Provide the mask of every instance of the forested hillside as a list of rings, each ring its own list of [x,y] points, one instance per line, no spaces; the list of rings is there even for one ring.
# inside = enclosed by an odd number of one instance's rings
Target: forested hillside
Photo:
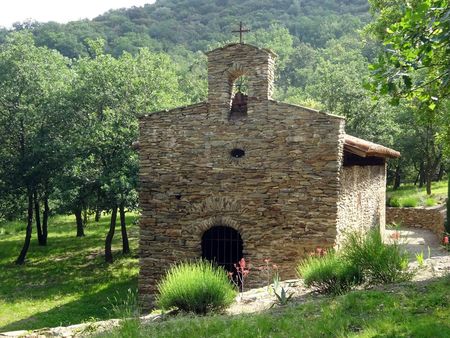
[[[65,56],[74,57],[88,53],[85,38],[104,38],[107,42],[106,50],[117,56],[124,50],[134,52],[139,47],[147,47],[151,49],[170,51],[180,45],[192,51],[205,51],[212,42],[225,41],[232,38],[231,30],[240,19],[253,29],[267,28],[274,23],[279,23],[285,26],[295,38],[295,43],[301,42],[310,44],[314,47],[323,47],[328,40],[341,37],[360,28],[370,20],[368,12],[369,6],[367,0],[248,0],[244,1],[232,0],[157,0],[156,3],[128,9],[112,10],[92,20],[75,21],[67,24],[50,23],[24,23],[15,25],[16,29],[25,28],[32,28],[38,44],[58,49]],[[6,31],[1,32],[4,37]]]

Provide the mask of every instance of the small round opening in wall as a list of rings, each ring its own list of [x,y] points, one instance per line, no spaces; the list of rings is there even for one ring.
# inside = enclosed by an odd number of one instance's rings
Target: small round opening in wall
[[[234,149],[230,152],[231,156],[231,157],[236,158],[241,158],[245,156],[245,151],[241,149],[236,148]]]

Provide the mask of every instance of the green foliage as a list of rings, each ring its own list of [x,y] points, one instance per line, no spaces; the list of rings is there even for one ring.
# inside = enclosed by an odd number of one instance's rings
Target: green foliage
[[[232,316],[225,315],[215,316],[180,316],[157,323],[148,324],[125,332],[119,329],[99,334],[98,337],[155,337],[240,337],[244,338],[263,337],[395,337],[402,336],[448,338],[450,312],[448,291],[450,286],[450,277],[446,276],[428,283],[425,288],[422,283],[396,287],[395,292],[374,290],[357,291],[333,298],[321,297],[271,311],[264,311],[246,315]]]
[[[158,285],[158,290],[159,294],[157,300],[158,305],[164,309],[177,308],[183,311],[203,314],[220,310],[226,307],[232,303],[236,295],[235,291],[231,285],[226,273],[222,268],[213,266],[210,262],[200,260],[193,263],[182,263],[171,267],[163,279]]]
[[[344,260],[337,254],[333,252],[329,252],[323,256],[312,256],[303,261],[298,265],[297,270],[299,277],[304,279],[306,286],[315,288],[320,292],[337,295],[347,292],[354,286],[360,283],[362,279],[361,271],[358,265],[354,265],[349,262]]]
[[[426,201],[424,202],[425,206],[430,207],[437,205],[437,201],[434,198],[430,197],[424,200]]]
[[[279,288],[279,291],[278,289],[274,287],[274,294],[276,297],[278,305],[283,306],[287,305],[289,301],[290,301],[294,294],[293,292],[289,294],[287,292],[285,288],[283,287]]]
[[[359,268],[363,275],[365,282],[369,284],[379,284],[399,282],[407,280],[413,276],[408,271],[408,253],[397,243],[389,244],[385,244],[379,231],[374,229],[370,231],[367,235],[363,235],[356,233],[352,233],[348,235],[347,240],[341,253],[343,260],[352,266]]]
[[[321,256],[312,256],[301,262],[297,268],[297,272],[299,277],[303,278],[307,286],[316,288],[321,292],[332,294],[339,294],[347,292],[354,286],[364,283],[372,285],[398,282],[410,279],[412,275],[408,270],[408,254],[396,243],[387,245],[383,241],[380,232],[376,229],[369,231],[366,235],[355,233],[348,234],[346,242],[339,253],[331,252]]]
[[[419,200],[415,197],[405,197],[400,200],[401,207],[417,207],[419,203]]]
[[[125,296],[117,292],[112,298],[109,297],[107,298],[110,304],[106,309],[111,311],[113,318],[127,319],[139,317],[140,311],[139,311],[137,290],[134,290],[130,288],[127,291]]]
[[[399,198],[393,197],[391,197],[388,201],[388,205],[391,207],[401,207],[401,203]]]
[[[165,0],[139,7],[126,9],[112,10],[91,20],[74,21],[67,24],[50,23],[33,23],[17,26],[17,29],[31,29],[39,45],[45,45],[58,50],[65,55],[72,58],[88,55],[88,48],[85,42],[86,38],[94,39],[101,38],[107,41],[106,51],[117,57],[124,51],[135,53],[141,47],[146,47],[153,51],[171,50],[181,46],[192,51],[205,50],[211,42],[237,40],[237,36],[231,30],[237,28],[240,19],[254,31],[268,28],[273,24],[283,24],[296,39],[321,48],[328,40],[338,38],[363,26],[369,17],[367,1],[361,0],[354,0],[342,2],[337,0],[304,1],[280,0],[275,2],[254,0],[239,1],[235,0],[219,0],[215,1],[203,0]],[[239,19],[234,15],[239,12]]]
[[[418,266],[422,268],[424,265],[424,254],[422,250],[420,253],[417,253],[415,254],[416,260],[418,264]]]
[[[371,1],[372,9],[380,12],[380,16],[372,25],[372,32],[388,47],[380,57],[377,63],[372,66],[375,81],[372,87],[383,94],[390,93],[396,100],[400,95],[416,99],[424,103],[429,109],[434,110],[450,93],[449,89],[450,75],[449,69],[450,59],[450,53],[448,47],[450,43],[450,36],[446,33],[450,30],[449,9],[448,0],[421,0],[411,3],[405,0],[397,2]]]
[[[444,204],[447,197],[447,192],[448,188],[447,181],[442,181],[438,182],[433,182],[432,187],[433,195],[427,195],[425,187],[420,188],[413,184],[404,184],[399,188],[393,191],[392,187],[388,187],[387,192],[388,205],[393,207],[392,200],[398,201],[399,205],[394,205],[397,207],[403,206],[403,201],[410,198],[418,202],[417,206],[427,206],[433,202],[436,204]]]

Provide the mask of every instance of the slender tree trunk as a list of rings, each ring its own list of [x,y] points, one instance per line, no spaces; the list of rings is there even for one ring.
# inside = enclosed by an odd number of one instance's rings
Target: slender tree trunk
[[[18,265],[23,265],[25,262],[25,258],[29,248],[31,239],[32,232],[33,218],[33,195],[30,189],[28,189],[28,203],[27,224],[25,240],[23,247],[15,263]]]
[[[439,171],[437,175],[437,181],[442,181],[444,176],[445,171],[444,164],[441,164],[439,168]]]
[[[120,216],[121,230],[122,238],[123,250],[123,254],[127,254],[130,253],[129,243],[126,226],[125,212],[124,203],[121,203],[120,206]]]
[[[401,182],[400,168],[400,164],[397,164],[395,172],[394,182],[393,186],[393,190],[397,190],[400,186]]]
[[[86,227],[87,226],[88,218],[88,213],[87,208],[84,208],[83,211],[83,227]]]
[[[101,196],[101,190],[99,186],[97,189],[97,201],[95,211],[95,222],[99,222],[101,217],[102,210],[100,206]]]
[[[42,229],[43,239],[44,245],[47,245],[48,229],[48,221],[49,215],[50,209],[49,211],[48,197],[47,192],[44,197],[44,207],[43,218]]]
[[[450,234],[450,164],[447,170],[448,186],[448,193],[447,198],[446,209],[447,213],[446,226],[445,225],[446,232]]]
[[[82,214],[82,210],[80,209],[76,209],[74,212],[76,219],[77,233],[76,237],[83,237],[85,236],[83,223]]]
[[[116,223],[117,215],[117,205],[115,205],[112,210],[110,225],[109,231],[106,237],[105,244],[105,262],[107,263],[111,263],[113,262],[112,249],[111,250],[112,245],[112,241],[114,236]]]
[[[100,221],[101,213],[101,209],[98,207],[97,206],[95,213],[95,222],[99,222]]]
[[[426,181],[426,189],[427,195],[431,195],[431,190],[432,178],[432,174],[427,174]]]
[[[425,173],[423,161],[420,166],[419,177],[419,188],[422,188],[424,185],[426,180],[425,177]]]
[[[33,195],[35,214],[35,219],[37,231],[38,243],[40,246],[44,246],[45,245],[45,241],[43,239],[43,234],[41,225],[40,214],[40,206],[38,198],[38,195],[36,191],[34,191]]]

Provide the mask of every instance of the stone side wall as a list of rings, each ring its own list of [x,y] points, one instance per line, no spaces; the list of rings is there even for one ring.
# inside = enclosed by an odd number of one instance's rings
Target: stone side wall
[[[357,231],[366,230],[373,227],[379,227],[383,233],[385,226],[385,201],[386,173],[385,165],[377,165],[359,166],[356,165],[343,167],[340,179],[340,190],[338,206],[338,210],[337,247],[341,246],[345,238],[347,233]]]
[[[400,208],[388,207],[386,211],[386,220],[387,224],[394,223],[401,223],[401,225],[409,227],[416,227],[431,230],[440,237],[445,230],[444,226],[446,214],[446,209],[445,204],[441,206],[422,208]]]
[[[336,237],[336,221],[340,171],[342,163],[344,119],[300,107],[254,98],[246,120],[229,121],[207,103],[153,114],[140,120],[140,202],[142,209],[140,240],[140,266],[139,291],[143,302],[147,307],[152,302],[158,282],[171,263],[201,257],[201,238],[204,231],[215,225],[229,226],[239,230],[243,240],[245,258],[253,266],[261,265],[266,257],[279,265],[282,279],[295,277],[295,266],[298,260],[317,247],[333,247]],[[254,268],[248,278],[248,286],[262,285],[267,278]],[[245,157],[231,158],[230,151],[234,148],[244,149]]]

